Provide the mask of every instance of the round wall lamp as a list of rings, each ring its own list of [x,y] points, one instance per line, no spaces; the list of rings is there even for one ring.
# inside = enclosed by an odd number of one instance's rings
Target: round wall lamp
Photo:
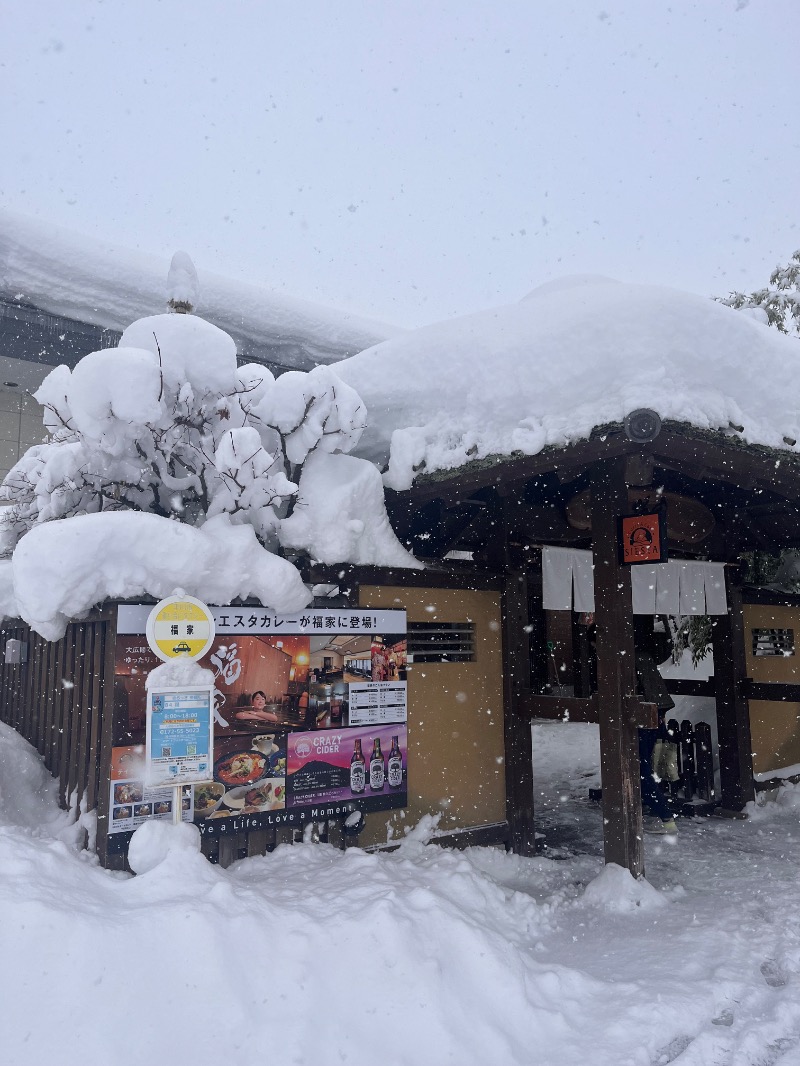
[[[659,415],[653,409],[641,408],[631,412],[625,417],[623,425],[625,434],[628,439],[636,443],[648,443],[656,439],[660,432],[662,423]]]

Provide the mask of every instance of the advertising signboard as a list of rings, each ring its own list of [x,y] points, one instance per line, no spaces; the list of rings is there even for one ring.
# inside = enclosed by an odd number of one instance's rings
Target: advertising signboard
[[[249,606],[211,607],[215,637],[198,665],[213,671],[213,765],[204,782],[190,785],[189,813],[204,835],[288,825],[301,828],[306,821],[342,817],[353,811],[386,810],[407,805],[406,612],[361,609],[310,609],[289,615]],[[118,610],[115,680],[115,720],[126,724],[116,743],[130,746],[146,743],[147,709],[146,675],[159,664],[145,637],[150,605],[121,605]],[[199,774],[203,743],[183,715],[188,706],[164,703],[152,717],[150,745],[154,759],[174,784],[173,766],[190,765]],[[131,827],[125,819],[111,820],[109,833],[122,833]]]
[[[189,686],[179,689],[148,689],[148,711],[146,719],[146,763],[145,778],[149,786],[174,786],[185,783],[207,781],[210,777],[213,749],[212,718],[213,690],[207,687]]]
[[[159,820],[174,821],[175,791],[173,787],[149,787],[145,781],[144,748],[140,745],[113,747],[110,777],[110,833],[132,832],[146,820]],[[181,816],[183,821],[192,821],[192,786],[187,784],[181,790]]]

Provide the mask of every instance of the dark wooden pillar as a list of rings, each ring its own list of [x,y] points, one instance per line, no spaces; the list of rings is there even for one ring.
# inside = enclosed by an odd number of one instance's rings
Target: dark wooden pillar
[[[530,856],[535,853],[531,722],[522,705],[522,696],[529,690],[530,670],[530,655],[527,629],[528,619],[528,582],[524,571],[512,570],[507,572],[502,604],[504,677],[504,720],[506,815],[509,826],[511,847],[515,854]]]
[[[742,691],[742,684],[746,676],[745,639],[741,591],[732,574],[731,568],[725,567],[728,614],[712,618],[712,636],[720,774],[722,810],[741,811],[746,803],[754,799],[754,792],[749,704]]]
[[[625,474],[625,463],[623,459],[601,461],[592,470],[591,507],[594,571],[597,670],[597,695],[599,708],[605,861],[625,867],[637,878],[644,874],[641,796],[636,713],[636,691],[630,570],[619,564],[616,517],[628,513],[628,498]]]

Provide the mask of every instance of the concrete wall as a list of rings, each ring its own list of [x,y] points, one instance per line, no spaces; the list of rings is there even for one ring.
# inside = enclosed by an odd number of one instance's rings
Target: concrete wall
[[[33,444],[41,442],[46,433],[42,419],[42,409],[32,396],[20,389],[0,388],[0,479],[4,478],[23,453]]]

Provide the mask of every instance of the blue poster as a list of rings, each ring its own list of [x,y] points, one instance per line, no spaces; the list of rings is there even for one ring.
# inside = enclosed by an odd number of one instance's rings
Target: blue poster
[[[187,688],[180,689],[157,689],[148,691],[148,704],[146,745],[147,783],[151,786],[169,784],[177,785],[189,782],[201,782],[210,780],[213,774],[212,689],[207,687]]]

